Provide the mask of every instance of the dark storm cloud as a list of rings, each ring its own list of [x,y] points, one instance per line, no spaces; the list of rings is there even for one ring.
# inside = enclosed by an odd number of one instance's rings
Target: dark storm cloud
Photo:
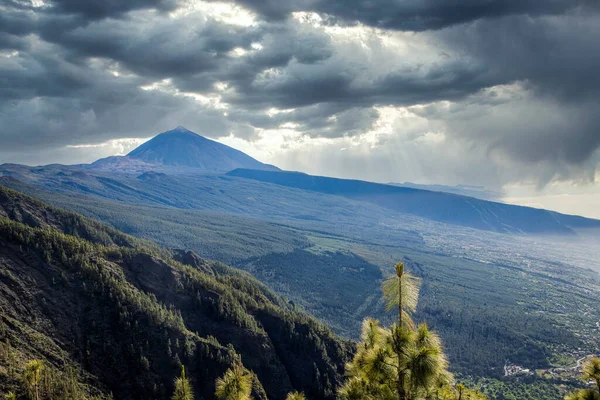
[[[60,16],[37,13],[35,20],[29,12],[30,21],[22,14],[18,26],[34,26],[40,36],[64,52],[64,59],[76,64],[84,63],[88,57],[101,57],[112,61],[145,79],[159,79],[172,78],[179,90],[202,92],[211,91],[215,82],[226,82],[230,88],[224,95],[225,101],[233,105],[258,112],[271,107],[283,108],[309,107],[318,104],[332,104],[321,109],[328,112],[317,122],[312,115],[309,120],[303,121],[297,116],[312,112],[288,114],[281,123],[290,122],[316,130],[310,134],[317,137],[322,131],[330,136],[362,131],[372,123],[361,124],[357,118],[341,118],[344,111],[353,110],[355,115],[373,115],[372,106],[378,104],[405,105],[441,99],[458,99],[480,89],[498,83],[498,77],[487,74],[484,67],[456,61],[417,69],[399,69],[374,78],[365,83],[359,82],[365,74],[364,66],[355,67],[349,59],[332,58],[334,51],[331,37],[317,28],[312,28],[294,21],[250,27],[236,27],[195,14],[177,19],[157,19],[152,17],[123,20],[107,19],[84,24],[70,16]],[[70,89],[80,89],[85,83],[85,76],[71,75],[68,61],[55,64],[55,69],[47,68],[47,83],[37,86],[44,78],[34,79],[26,73],[9,79],[15,82],[12,93],[65,96]],[[253,42],[261,43],[262,48],[242,57],[233,57],[228,53],[235,48],[250,50]],[[356,126],[337,123],[338,117],[346,121],[356,121]],[[332,125],[348,131],[331,131]],[[26,91],[28,83],[34,88],[31,92]],[[20,70],[30,70],[29,66],[20,66]],[[358,107],[365,107],[365,112],[357,112]],[[21,29],[23,35],[32,29]]]
[[[496,103],[485,98],[477,99],[475,103],[456,104],[450,108],[439,104],[431,105],[423,109],[413,109],[412,111],[430,121],[438,121],[452,137],[486,148],[491,155],[500,152],[525,165],[545,164],[549,167],[560,169],[562,164],[571,165],[585,164],[593,158],[600,145],[600,103],[597,99],[588,101],[564,103],[551,99],[530,94],[524,98],[506,100]],[[596,165],[589,164],[591,174],[595,171]]]
[[[35,16],[31,10],[11,9],[7,10],[3,10],[0,14],[0,28],[3,33],[20,36],[33,32],[35,23],[33,18]]]
[[[371,108],[375,105],[391,105],[404,106],[442,100],[459,100],[484,88],[506,82],[505,77],[496,71],[491,71],[483,66],[460,61],[453,61],[425,67],[399,69],[383,74],[374,74],[370,77],[371,71],[344,65],[342,60],[333,59],[304,68],[293,63],[284,68],[235,86],[235,90],[224,94],[226,101],[239,107],[258,110],[274,106],[283,109],[310,107],[318,103],[324,112],[335,111],[335,113],[359,107]],[[369,79],[364,79],[366,74]]]
[[[208,86],[218,82],[225,82],[240,92],[250,90],[253,83],[262,72],[274,68],[286,68],[291,63],[302,65],[317,64],[330,58],[334,51],[330,37],[319,30],[302,27],[297,23],[290,22],[286,24],[264,25],[254,28],[246,28],[246,37],[252,37],[252,41],[260,44],[260,50],[251,51],[242,57],[234,57],[228,56],[226,62],[222,62],[218,69],[190,76],[176,76],[175,81],[177,86],[186,91],[203,91]],[[269,107],[279,107],[278,102],[274,99]],[[236,46],[252,50],[249,42],[244,46]],[[263,107],[264,103],[262,98],[257,106]],[[240,32],[239,37],[245,37]]]
[[[353,0],[237,1],[241,5],[257,12],[259,20],[249,26],[232,25],[201,10],[169,16],[181,3],[173,0],[95,1],[53,0],[40,7],[26,1],[6,0],[0,7],[0,126],[13,128],[1,132],[4,147],[16,150],[97,142],[119,137],[143,137],[181,124],[211,137],[233,136],[255,141],[261,129],[289,128],[311,137],[336,138],[359,135],[373,129],[379,117],[378,106],[408,106],[435,103],[417,112],[436,123],[435,127],[454,139],[519,162],[534,164],[573,165],[591,162],[600,144],[600,78],[600,52],[596,51],[600,28],[598,1],[534,0],[405,0],[357,1]],[[381,29],[359,28],[370,34],[358,38],[337,36],[318,24],[305,23],[289,16],[293,11],[315,11],[325,17],[325,24],[364,25]],[[381,43],[386,30],[421,32],[416,34],[392,33],[426,39],[419,45],[436,47],[424,58],[419,49],[401,54]],[[495,98],[488,88],[519,82],[523,98]],[[228,110],[201,104],[180,92],[191,92],[219,98]],[[140,89],[160,82],[166,91]],[[442,100],[453,101],[453,107],[438,106]],[[266,113],[272,107],[284,112]]]
[[[31,99],[39,97],[68,97],[83,89],[91,87],[98,78],[96,71],[86,69],[68,62],[59,56],[46,46],[38,42],[30,47],[31,52],[23,52],[16,56],[0,60],[0,67],[2,71],[0,75],[0,84],[3,89],[0,95],[0,101]]]
[[[76,14],[90,20],[98,20],[108,18],[119,18],[128,12],[136,10],[153,9],[161,11],[171,11],[177,8],[180,3],[180,0],[52,0],[49,7],[51,12],[57,14]]]
[[[26,49],[28,45],[27,41],[20,37],[2,32],[0,32],[0,50],[22,50]]]
[[[467,27],[447,30],[443,36],[443,42],[449,47],[472,56],[479,60],[490,69],[503,74],[506,80],[525,80],[542,94],[557,96],[566,101],[588,97],[597,98],[600,93],[600,76],[597,71],[600,66],[600,51],[598,51],[598,39],[600,35],[600,14],[592,9],[588,9],[578,14],[536,19],[522,17],[475,23]]]
[[[458,134],[470,133],[473,138],[486,143],[493,149],[501,149],[514,158],[524,162],[535,163],[545,161],[573,164],[584,163],[592,157],[600,145],[600,56],[597,39],[600,35],[600,15],[593,12],[580,14],[536,19],[522,17],[475,23],[469,26],[446,31],[443,40],[446,45],[458,51],[467,53],[485,65],[491,73],[501,75],[505,82],[519,81],[533,93],[526,103],[513,102],[519,106],[499,115],[494,114],[494,106],[480,114],[486,116],[487,122],[475,123],[469,118],[460,127],[454,126],[452,130]]]
[[[372,129],[379,116],[378,112],[375,108],[357,107],[349,108],[345,105],[332,103],[328,104],[319,104],[270,115],[233,109],[228,115],[230,120],[241,123],[247,123],[265,129],[275,129],[292,125],[294,130],[312,137],[320,137],[335,138],[345,136],[354,136],[367,132]]]
[[[38,109],[41,119],[29,119],[26,123],[6,122],[21,128],[13,130],[15,145],[24,146],[40,143],[30,139],[42,131],[46,132],[45,143],[62,144],[71,143],[78,135],[90,138],[95,142],[107,137],[98,134],[100,129],[81,127],[90,117],[96,120],[93,125],[112,126],[103,116],[127,110],[152,126],[158,115],[174,112],[177,108],[187,109],[194,107],[191,101],[173,101],[169,94],[159,95],[163,105],[145,104],[148,94],[137,87],[151,83],[156,79],[172,77],[179,88],[186,91],[203,91],[213,83],[221,80],[241,88],[251,84],[257,74],[265,68],[286,66],[291,61],[303,65],[328,59],[331,55],[330,40],[327,36],[308,32],[300,33],[285,27],[275,27],[263,35],[264,50],[249,57],[236,59],[224,54],[212,60],[221,68],[207,68],[208,63],[201,60],[200,48],[208,43],[218,44],[220,51],[230,50],[240,44],[246,47],[252,42],[243,38],[243,34],[220,35],[223,30],[195,27],[193,33],[198,39],[177,45],[178,37],[187,33],[170,28],[175,22],[166,23],[167,29],[156,23],[146,37],[138,36],[139,26],[126,28],[112,20],[93,24],[64,34],[52,45],[40,40],[30,41],[31,49],[13,58],[0,61],[3,70],[2,79],[4,100],[26,100],[41,97],[35,105],[26,103],[4,108],[5,114],[18,115]],[[227,122],[221,112],[199,113],[197,117],[212,118],[213,124],[201,123],[202,133],[213,137],[226,136],[231,128],[233,134],[248,139],[256,138],[255,132],[248,124],[263,128],[277,128],[287,123],[294,123],[299,130],[313,136],[335,137],[362,133],[368,130],[377,118],[377,112],[373,109],[332,102],[324,81],[319,90],[328,95],[329,104],[315,106],[314,101],[301,100],[306,107],[270,118],[263,111],[263,107],[285,107],[289,104],[284,100],[280,102],[269,93],[262,93],[257,109],[249,102],[246,112],[233,110]],[[105,70],[116,62],[138,75],[117,79]],[[147,135],[152,129],[145,129],[140,124],[129,132],[113,127],[107,130],[112,135],[124,134],[128,136]],[[70,132],[62,136],[50,134],[42,125],[46,118],[57,122],[56,127]],[[165,51],[153,52],[161,47],[161,42],[152,38],[169,38]],[[93,66],[87,58],[94,56],[104,59],[103,63]],[[145,108],[152,118],[147,117],[138,110]],[[216,32],[217,40],[212,40],[208,32]],[[179,66],[173,52],[181,54]],[[233,44],[223,45],[224,40],[231,40]],[[175,63],[171,68],[162,61]],[[132,98],[138,99],[134,107],[131,103]],[[248,33],[248,37],[256,37],[256,33]],[[76,115],[86,116],[81,121]],[[300,35],[304,40],[297,40]]]
[[[177,96],[157,90],[143,90],[139,87],[149,84],[153,80],[134,75],[116,77],[110,70],[113,60],[80,60],[70,63],[67,49],[39,40],[31,39],[28,51],[8,57],[0,57],[0,126],[5,127],[2,131],[2,147],[4,151],[30,151],[70,145],[98,143],[111,139],[125,137],[143,137],[169,129],[178,124],[203,127],[202,134],[215,137],[225,136],[238,125],[225,119],[222,111],[201,107],[191,97]]]
[[[411,31],[420,31],[443,28],[480,19],[496,18],[511,15],[524,15],[535,16],[561,14],[582,4],[596,4],[595,0],[480,0],[316,0],[281,1],[276,0],[234,0],[233,2],[244,6],[271,20],[284,20],[291,12],[310,11],[327,15],[332,22],[361,23],[368,26],[389,29]]]
[[[124,23],[118,20],[104,20],[66,31],[54,31],[50,25],[41,32],[42,37],[65,48],[74,58],[102,57],[121,63],[122,67],[145,77],[164,78],[186,76],[216,69],[227,62],[228,52],[237,47],[248,48],[250,44],[260,38],[260,32],[250,29],[243,29],[221,23],[212,19],[206,19],[196,14],[176,20],[167,19],[163,20],[151,18]]]
[[[0,106],[0,124],[4,127],[10,127],[10,132],[3,131],[2,140],[2,150],[27,151],[74,145],[100,143],[111,139],[149,136],[171,129],[179,123],[189,126],[197,127],[198,132],[207,136],[216,137],[226,136],[233,130],[237,130],[238,126],[224,118],[223,113],[215,110],[201,108],[190,98],[176,97],[156,91],[145,92],[124,84],[120,87],[111,86],[95,88],[94,94],[77,98],[53,98],[43,97],[28,101],[19,101],[5,103]]]

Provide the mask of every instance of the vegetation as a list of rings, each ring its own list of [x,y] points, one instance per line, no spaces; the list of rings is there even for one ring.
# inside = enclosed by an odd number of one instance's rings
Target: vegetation
[[[382,275],[387,275],[391,261],[401,259],[423,280],[421,300],[413,317],[416,322],[426,321],[443,339],[451,370],[461,381],[481,387],[491,399],[561,399],[566,391],[583,385],[574,378],[548,373],[551,367],[572,367],[577,359],[596,351],[597,331],[593,328],[600,309],[597,274],[577,266],[594,267],[593,263],[578,260],[579,254],[562,254],[560,259],[543,252],[532,253],[525,238],[512,239],[444,228],[339,197],[271,187],[268,192],[259,184],[242,179],[216,176],[178,177],[164,176],[152,181],[118,175],[97,179],[94,173],[73,172],[65,167],[50,166],[14,172],[21,179],[32,173],[32,183],[63,194],[50,193],[10,180],[1,179],[51,203],[106,222],[118,229],[169,247],[192,249],[203,256],[220,260],[244,269],[293,301],[293,308],[284,301],[270,301],[284,311],[305,309],[322,319],[338,333],[358,339],[362,320],[369,315],[389,327],[394,321],[384,310],[384,302],[377,288]],[[235,325],[259,326],[265,323],[253,313],[248,319],[244,301],[238,306],[228,301],[219,301],[201,291],[203,313],[210,313],[210,321],[221,324],[228,321]],[[189,317],[198,318],[185,307],[176,306],[182,313],[187,329],[204,337],[214,335],[223,343],[229,343],[214,326],[206,327],[203,321],[189,327]],[[507,359],[532,371],[530,376],[504,377],[502,367]],[[342,369],[323,378],[326,363],[318,365],[321,390],[335,387]],[[244,365],[261,376],[270,375],[257,363],[249,366],[257,357],[244,357]],[[252,346],[245,344],[240,334],[233,345],[238,353],[253,354]],[[168,392],[180,371],[176,362],[164,388]],[[220,271],[216,279],[232,275],[211,262],[210,269]],[[281,337],[275,325],[264,331],[271,337]],[[306,361],[307,374],[317,375],[311,362]],[[195,369],[186,363],[195,388]],[[21,219],[9,218],[26,223],[28,210],[24,210]],[[285,343],[278,343],[277,351],[285,355]],[[172,299],[158,296],[159,301],[169,305]],[[214,381],[206,389],[214,393]],[[312,392],[298,385],[311,398]],[[163,254],[159,259],[168,259],[173,255]],[[293,356],[284,365],[294,364]],[[308,286],[315,288],[309,293],[304,289]],[[82,237],[76,229],[72,235]]]
[[[32,360],[25,364],[24,371],[24,380],[30,392],[35,393],[35,400],[39,400],[39,385],[42,374],[43,368],[43,362],[40,360]]]
[[[173,393],[172,400],[193,400],[193,392],[189,381],[185,374],[185,368],[183,365],[181,368],[181,376],[176,379],[174,383],[175,388]]]
[[[209,389],[220,399],[261,399],[265,392],[274,398],[302,399],[301,389],[312,399],[334,398],[350,348],[335,339],[325,327],[307,316],[296,312],[287,303],[247,275],[217,263],[210,263],[188,254],[172,259],[176,254],[101,226],[88,225],[86,219],[50,209],[40,212],[41,204],[22,197],[18,203],[22,211],[27,211],[29,225],[0,217],[1,265],[0,283],[8,288],[20,286],[38,292],[37,298],[25,294],[23,305],[44,319],[34,323],[22,318],[27,314],[20,309],[10,310],[11,298],[1,298],[3,335],[17,359],[42,351],[42,357],[23,364],[24,386],[36,400],[42,395],[47,399],[109,397],[111,393],[120,398],[164,398],[170,392],[173,399],[191,399],[194,385],[200,396],[210,397]],[[434,390],[439,396],[451,387],[439,338],[423,324],[414,324],[409,315],[417,306],[417,279],[402,271],[399,263],[396,277],[383,283],[389,306],[397,305],[405,316],[387,330],[369,319],[363,335],[369,341],[361,343],[348,370],[350,379],[341,393],[343,397],[356,392],[356,387],[372,389],[375,397],[385,393],[404,393],[402,399],[418,399]],[[375,375],[375,369],[366,370],[374,353],[392,366],[393,374]],[[87,240],[64,232],[86,232]],[[257,344],[261,349],[261,358],[252,357]],[[224,347],[218,342],[221,336],[233,345]],[[7,386],[13,391],[22,388],[17,382]],[[470,392],[457,385],[453,390],[466,394]],[[12,356],[2,358],[7,367]],[[74,362],[80,372],[68,367]]]
[[[358,339],[362,319],[370,315],[388,324],[380,294],[375,291],[382,272],[387,276],[390,261],[403,259],[417,275],[424,278],[423,298],[415,315],[416,320],[427,320],[443,337],[453,372],[473,376],[502,379],[505,359],[533,370],[565,365],[554,361],[558,356],[571,355],[578,348],[591,352],[594,346],[585,342],[593,316],[600,312],[600,298],[593,289],[600,285],[587,269],[576,268],[574,262],[547,263],[543,255],[521,253],[518,260],[488,260],[486,256],[470,256],[463,250],[482,237],[465,237],[465,242],[454,242],[454,232],[437,231],[435,227],[361,203],[355,203],[340,197],[283,189],[265,191],[261,185],[245,179],[217,176],[167,177],[149,182],[132,177],[116,176],[98,182],[91,172],[73,172],[50,166],[28,171],[15,171],[16,176],[33,174],[32,183],[64,194],[46,192],[11,179],[2,181],[54,204],[106,222],[119,229],[170,247],[192,249],[202,256],[226,262],[248,271],[277,291],[323,320],[339,334]],[[341,273],[341,261],[359,268],[360,273],[352,274],[354,268]],[[495,237],[485,236],[486,249],[495,244]],[[432,241],[449,241],[448,246],[437,248]],[[521,259],[532,268],[516,268]],[[306,281],[316,289],[306,294]],[[557,398],[553,390],[545,398]]]
[[[349,337],[355,336],[354,328],[357,314],[365,318],[374,307],[363,307],[365,299],[378,297],[378,291],[382,277],[381,271],[378,267],[351,253],[338,251],[317,253],[300,249],[285,253],[273,253],[249,259],[242,263],[237,264],[237,267],[249,272],[258,279],[269,284],[271,288],[293,301],[296,306],[300,306],[323,319],[336,331]],[[318,303],[313,299],[319,299]]]
[[[461,384],[453,385],[453,377],[447,370],[448,365],[439,336],[430,330],[424,322],[416,326],[409,315],[416,309],[418,296],[418,280],[404,271],[404,264],[399,262],[396,266],[396,274],[387,279],[382,286],[389,310],[397,305],[398,313],[398,321],[389,328],[381,327],[378,321],[371,319],[364,319],[361,340],[353,360],[347,367],[348,380],[340,391],[341,398],[345,400],[391,399],[406,400],[437,399],[485,399],[480,393],[468,390]]]
[[[600,400],[600,394],[597,392],[591,389],[584,389],[586,390],[581,390],[574,393],[565,397],[565,400]]]
[[[358,346],[352,362],[346,365],[346,374],[349,378],[337,395],[343,400],[383,400],[387,399],[410,400],[440,399],[445,400],[486,399],[481,393],[467,389],[462,383],[455,384],[452,376],[447,370],[448,363],[442,349],[441,339],[423,323],[416,325],[413,321],[410,314],[416,310],[418,299],[419,279],[404,271],[404,263],[397,263],[395,274],[384,281],[382,288],[389,309],[398,308],[398,322],[388,329],[381,327],[378,321],[366,318],[363,323],[362,340]],[[252,374],[237,362],[216,381],[216,397],[221,400],[250,400],[252,393]],[[301,400],[306,398],[299,391],[287,394],[286,400]]]
[[[598,391],[600,394],[600,358],[594,357],[585,362],[582,369],[583,373],[582,376],[583,380],[589,381],[593,381],[596,385]]]
[[[26,362],[22,365],[16,365],[15,367],[22,370],[22,380],[15,382],[14,389],[6,392],[2,398],[6,400],[28,399],[61,400],[112,400],[112,396],[108,395],[91,394],[90,387],[79,382],[80,377],[78,372],[72,367],[68,367],[65,371],[61,371],[51,365],[47,365],[43,360],[35,359]],[[0,385],[0,392],[5,389],[4,385]],[[15,376],[8,376],[12,379]]]
[[[306,400],[305,395],[299,392],[294,392],[287,395],[286,400]]]
[[[188,397],[191,389],[201,398],[210,398],[215,392],[215,380],[231,366],[244,360],[244,367],[253,371],[251,385],[256,399],[284,399],[289,392],[301,389],[314,399],[332,399],[343,375],[343,366],[352,351],[352,345],[337,338],[325,326],[306,314],[300,313],[247,274],[218,263],[203,260],[191,253],[172,252],[133,238],[99,224],[89,224],[87,219],[58,211],[11,191],[4,191],[20,213],[10,212],[19,222],[0,216],[0,393],[23,393],[28,389],[40,393],[40,399],[88,399],[113,395],[117,398],[145,399],[170,397],[174,393]],[[33,359],[43,362],[41,369],[27,368],[28,386],[19,377],[26,360]],[[4,199],[2,210],[13,210]],[[87,239],[70,233],[86,232]]]
[[[595,387],[594,389],[583,389],[575,392],[565,397],[565,400],[600,400],[600,358],[592,357],[584,362],[582,369],[582,379],[587,382],[592,382]]]
[[[227,370],[223,377],[219,378],[216,382],[216,390],[215,394],[218,399],[223,400],[250,400],[250,396],[252,391],[252,375],[241,364],[235,364],[233,367]]]

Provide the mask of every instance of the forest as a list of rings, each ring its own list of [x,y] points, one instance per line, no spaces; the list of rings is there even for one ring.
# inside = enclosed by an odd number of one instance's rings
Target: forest
[[[0,216],[0,306],[2,318],[2,353],[0,383],[3,391],[13,391],[20,396],[25,395],[20,370],[32,359],[44,361],[48,375],[57,369],[62,374],[70,373],[78,389],[92,397],[112,395],[116,398],[165,398],[172,392],[174,379],[184,364],[199,396],[209,398],[214,392],[216,379],[238,360],[256,375],[255,398],[282,398],[294,389],[302,391],[312,398],[333,398],[336,387],[342,380],[344,365],[352,353],[353,344],[338,338],[324,325],[306,314],[295,311],[285,301],[248,275],[216,262],[207,262],[188,252],[175,252],[132,238],[76,215],[51,208],[2,188],[3,213],[12,217]],[[55,389],[57,393],[66,391],[61,382]],[[47,379],[60,382],[65,379]]]
[[[500,284],[489,287],[489,267],[469,260],[448,258],[441,254],[417,252],[412,245],[421,247],[425,244],[409,231],[402,231],[402,246],[386,245],[385,229],[372,227],[367,234],[380,240],[366,244],[335,232],[317,230],[316,221],[305,220],[294,225],[259,220],[245,216],[230,216],[209,211],[172,209],[136,205],[77,195],[69,196],[42,191],[11,180],[12,184],[53,203],[76,210],[147,239],[157,240],[162,246],[121,233],[115,229],[73,213],[50,207],[34,199],[3,189],[4,215],[9,218],[36,228],[50,227],[75,237],[110,248],[138,248],[170,264],[174,262],[194,265],[212,276],[223,274],[251,282],[284,312],[302,315],[312,314],[320,318],[338,334],[355,339],[359,338],[362,320],[367,317],[379,319],[386,327],[394,323],[391,315],[385,312],[379,284],[395,260],[402,260],[422,281],[422,296],[414,316],[416,322],[426,322],[442,336],[451,371],[469,386],[478,387],[495,398],[556,399],[562,396],[559,386],[573,388],[582,385],[577,379],[548,381],[535,375],[524,378],[504,378],[501,368],[508,356],[512,362],[535,368],[549,368],[555,365],[557,349],[582,347],[581,338],[574,335],[543,314],[522,311],[518,284],[528,275],[516,276],[511,268],[497,268],[492,278]],[[225,306],[213,297],[202,297],[196,301],[205,315],[201,318],[182,313],[186,326],[190,317],[194,319],[193,332],[218,338],[219,343],[233,343],[235,349],[242,345],[250,355],[255,351],[239,334],[235,343],[230,333],[223,339],[225,330],[205,325],[207,318],[213,325],[223,321],[223,313],[240,328],[253,331],[258,326],[270,336],[274,331],[264,329],[265,319],[249,318],[235,305]],[[336,368],[324,378],[318,362],[310,375],[319,377],[316,389],[304,389],[291,380],[286,390],[279,390],[278,399],[295,389],[317,398],[332,395],[344,374],[344,365],[351,351],[347,349],[344,356],[329,356]],[[125,270],[126,279],[135,277],[137,286],[144,292],[154,293],[160,303],[173,304],[172,296],[159,296],[156,285],[145,281],[136,270],[143,266],[154,265],[154,261],[138,255],[133,258],[118,256],[104,260]],[[204,257],[222,259],[238,268],[232,269],[218,262],[200,261],[188,251],[173,251],[171,247],[193,249]],[[173,383],[168,379],[156,389],[166,394]],[[274,343],[274,359],[285,358],[278,345]],[[349,222],[340,218],[339,230],[347,229]],[[352,348],[352,342],[336,337],[347,348]],[[180,374],[176,361],[170,375]],[[188,376],[195,380],[193,367],[188,367]],[[580,293],[582,302],[588,303],[585,293]],[[553,282],[554,290],[564,284]]]

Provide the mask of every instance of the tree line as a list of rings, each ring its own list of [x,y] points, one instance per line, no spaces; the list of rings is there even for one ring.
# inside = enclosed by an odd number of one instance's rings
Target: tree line
[[[485,396],[477,390],[472,390],[455,381],[448,369],[448,365],[440,337],[428,328],[427,323],[415,324],[411,317],[417,306],[419,287],[419,280],[409,273],[405,272],[403,263],[397,263],[396,273],[384,281],[382,287],[389,311],[397,307],[398,321],[390,327],[384,327],[376,320],[368,318],[363,321],[361,341],[358,345],[354,358],[346,367],[347,380],[337,394],[340,400],[484,400]],[[217,380],[215,396],[221,400],[251,400],[252,384],[252,374],[239,363],[232,366],[222,377]],[[175,383],[175,392],[171,400],[193,400],[193,392],[191,386],[182,368],[182,373]],[[305,400],[304,393],[294,392],[287,395],[287,400]]]
[[[382,326],[379,321],[369,318],[363,321],[361,339],[353,359],[346,366],[347,379],[338,392],[339,400],[485,400],[485,396],[477,390],[473,390],[456,381],[448,369],[448,364],[440,337],[428,328],[426,323],[415,324],[411,317],[417,305],[420,280],[405,271],[403,263],[397,263],[396,273],[385,280],[382,287],[388,310],[396,309],[398,314],[397,322],[388,327]],[[52,399],[101,399],[94,397],[87,397],[81,389],[75,369],[70,367],[64,374],[47,365],[41,360],[33,359],[22,365],[22,382],[26,397],[33,400]],[[243,365],[240,357],[236,357],[232,365],[216,382],[215,397],[220,400],[252,400],[256,376]],[[600,400],[600,359],[593,357],[584,362],[582,368],[582,379],[594,386],[589,388],[576,391],[566,396],[564,400]],[[175,378],[171,400],[194,400],[194,390],[182,364],[180,377]],[[298,391],[287,394],[286,400],[306,400],[306,396]],[[4,394],[4,400],[18,400],[17,394],[13,391]],[[12,373],[16,373],[13,365]]]

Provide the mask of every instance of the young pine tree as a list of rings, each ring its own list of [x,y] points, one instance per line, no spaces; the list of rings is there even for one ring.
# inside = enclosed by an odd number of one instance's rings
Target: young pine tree
[[[340,398],[344,400],[423,400],[427,399],[446,400],[457,400],[458,396],[452,376],[447,370],[448,365],[439,336],[428,328],[424,322],[416,326],[410,316],[417,306],[419,286],[419,280],[405,271],[403,263],[398,263],[395,268],[396,274],[389,277],[382,285],[383,293],[389,310],[398,308],[398,322],[389,328],[382,327],[377,320],[367,319],[363,322],[361,338],[353,361],[347,365],[347,374],[350,378],[340,390]],[[462,393],[468,394],[470,399],[485,399],[482,395],[464,389]]]
[[[223,376],[216,381],[216,390],[215,394],[218,399],[223,400],[250,400],[250,397],[252,389],[252,376],[241,364],[236,363],[233,367],[227,370]]]
[[[185,374],[185,368],[183,365],[181,368],[181,376],[175,379],[174,383],[175,387],[174,394],[173,392],[172,400],[193,400],[193,393],[191,385],[188,379]]]
[[[35,394],[35,399],[39,400],[39,386],[42,373],[44,366],[43,361],[39,360],[31,360],[25,364],[24,372],[23,376],[26,384],[31,392]]]

